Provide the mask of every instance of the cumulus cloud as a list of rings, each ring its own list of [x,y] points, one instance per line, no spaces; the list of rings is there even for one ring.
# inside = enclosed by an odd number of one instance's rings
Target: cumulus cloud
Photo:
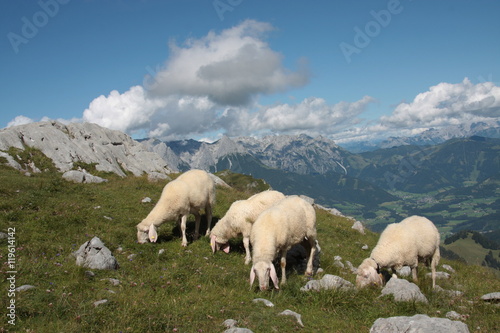
[[[154,77],[146,77],[143,86],[135,86],[123,93],[114,90],[107,96],[101,95],[93,100],[83,114],[83,120],[129,133],[146,133],[150,136],[165,138],[172,138],[203,133],[226,125],[218,119],[228,107],[235,108],[244,114],[249,112],[259,95],[273,93],[304,85],[309,80],[307,71],[304,66],[295,72],[283,67],[281,54],[272,50],[265,41],[266,33],[274,29],[270,24],[248,20],[235,27],[223,31],[219,34],[212,32],[200,39],[189,39],[181,46],[170,43],[171,53],[164,66],[158,70]]]
[[[297,104],[284,104],[262,107],[257,112],[250,112],[242,110],[227,109],[218,121],[220,127],[225,128],[229,136],[241,135],[243,133],[247,135],[255,132],[268,133],[289,133],[289,134],[306,132],[312,135],[319,134],[328,135],[354,125],[361,121],[358,116],[365,111],[368,104],[375,101],[372,97],[366,96],[360,100],[352,103],[346,102],[342,102],[335,104],[328,104],[324,99],[315,97],[307,98]]]
[[[397,106],[392,114],[388,116],[381,117],[381,124],[389,128],[402,128],[406,129],[439,127],[473,121],[479,121],[493,117],[497,118],[500,114],[500,87],[495,86],[492,82],[479,83],[474,85],[467,77],[460,83],[455,84],[447,83],[441,83],[432,87],[426,92],[418,94],[411,103],[402,103]]]
[[[281,54],[271,49],[265,41],[265,35],[274,28],[268,23],[247,20],[239,25],[223,31],[219,34],[212,32],[200,39],[190,39],[180,46],[170,42],[171,57],[167,61],[163,69],[158,72],[153,81],[149,80],[151,91],[156,95],[162,96],[176,94],[191,96],[206,96],[216,104],[236,106],[247,105],[257,94],[270,94],[302,86],[308,82],[308,72],[303,65],[296,72],[283,67]]]

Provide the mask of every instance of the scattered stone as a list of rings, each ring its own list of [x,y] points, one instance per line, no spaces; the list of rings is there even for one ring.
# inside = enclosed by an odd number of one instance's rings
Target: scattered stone
[[[411,332],[423,332],[444,333],[448,333],[452,332],[457,333],[468,333],[469,329],[465,323],[444,318],[429,317],[426,315],[418,314],[411,317],[407,317],[403,316],[386,318],[380,318],[376,320],[370,330],[370,333],[388,333]]]
[[[442,292],[446,294],[451,297],[458,297],[463,295],[463,292],[459,291],[451,290],[446,290],[441,287],[438,285],[436,285],[434,291],[441,292]]]
[[[68,181],[74,182],[77,183],[99,183],[106,182],[109,180],[96,176],[95,176],[82,169],[83,170],[70,170],[63,173],[62,178]]]
[[[318,280],[312,280],[307,282],[305,286],[300,289],[302,291],[307,291],[312,290],[316,291],[325,290],[341,290],[345,291],[354,289],[354,285],[350,282],[338,276],[332,275],[327,273],[322,279]]]
[[[26,291],[30,289],[36,288],[35,286],[31,285],[23,285],[21,286],[16,288],[15,290],[18,292],[22,292]]]
[[[333,265],[340,268],[344,268],[345,267],[343,263],[340,261],[334,261]]]
[[[138,254],[129,254],[131,255],[127,256],[128,261],[129,260],[133,260],[137,255]]]
[[[297,321],[300,326],[304,327],[304,326],[301,319],[301,315],[293,311],[287,309],[280,313],[278,314],[281,315],[287,315],[295,317]]]
[[[108,300],[106,299],[102,299],[104,300],[100,300],[93,303],[94,307],[96,307],[102,304],[104,304],[108,302]]]
[[[8,238],[8,234],[3,232],[0,232],[0,239],[7,239]]]
[[[399,276],[406,277],[411,276],[412,272],[411,273],[411,268],[408,266],[403,266],[401,269],[397,270],[396,271],[398,275]]]
[[[394,296],[394,300],[398,302],[401,301],[411,301],[428,303],[427,299],[422,293],[417,285],[408,281],[404,279],[391,278],[386,285],[382,290],[382,295],[387,295],[391,294]]]
[[[220,186],[227,188],[232,188],[228,184],[219,177],[211,173],[209,173],[210,178],[211,177],[215,184],[217,187],[217,185]]]
[[[165,249],[161,249],[158,251],[158,255],[160,255],[164,253],[165,251]]]
[[[146,197],[142,199],[141,202],[142,203],[149,203],[153,200],[149,197]]]
[[[450,311],[446,313],[445,317],[451,320],[459,320],[463,317],[460,314],[454,311]]]
[[[366,244],[362,246],[362,250],[368,250],[369,248],[367,244]]]
[[[80,248],[72,254],[76,257],[76,265],[86,267],[92,269],[118,269],[118,264],[115,258],[111,253],[111,252],[102,242],[98,237],[94,237],[89,241],[82,244]]]
[[[482,296],[481,295],[481,300],[494,303],[496,302],[500,302],[500,292],[494,292],[492,293],[486,294]]]
[[[304,195],[300,195],[298,196],[307,202],[312,205],[314,205],[314,199],[310,197]]]
[[[357,274],[357,268],[353,266],[353,265],[350,261],[346,261],[346,265],[349,270],[354,274]]]
[[[259,302],[263,303],[267,306],[270,307],[274,307],[274,304],[271,302],[265,299],[261,298],[257,298],[252,301],[255,303],[259,303]]]
[[[113,220],[113,218],[108,216],[102,216],[106,219],[109,220]]]
[[[451,275],[449,273],[443,272],[436,272],[436,279],[449,279]],[[430,278],[432,273],[428,273],[427,272],[426,277]]]
[[[233,319],[228,319],[223,322],[223,325],[228,328],[236,327],[237,321]]]
[[[85,271],[85,276],[91,278],[95,277],[95,273],[91,271]]]
[[[444,264],[443,263],[442,268],[452,273],[455,273],[456,272],[450,265]]]
[[[360,221],[355,221],[352,227],[352,229],[356,230],[362,234],[364,235],[365,233],[364,227]]]
[[[101,279],[101,281],[109,281],[113,286],[117,286],[121,284],[120,280],[112,278],[104,278],[106,279]]]
[[[148,181],[151,182],[155,182],[162,181],[167,179],[171,179],[166,174],[157,172],[152,172],[148,174]]]

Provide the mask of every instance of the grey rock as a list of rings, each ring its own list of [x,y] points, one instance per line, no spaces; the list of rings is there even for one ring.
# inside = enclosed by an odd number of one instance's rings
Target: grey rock
[[[350,282],[338,276],[333,275],[329,274],[325,274],[322,279],[318,280],[312,280],[307,282],[305,286],[300,289],[302,291],[308,291],[312,290],[316,291],[325,290],[344,290],[342,291],[354,290],[354,285]]]
[[[228,319],[223,322],[223,325],[228,328],[236,327],[237,321],[233,319]]]
[[[445,317],[451,320],[459,320],[463,317],[460,314],[454,311],[450,311],[446,313]]]
[[[26,291],[30,289],[36,288],[35,286],[31,285],[23,285],[21,286],[16,288],[15,290],[18,292],[22,292]]]
[[[359,232],[364,235],[365,233],[364,227],[360,221],[356,221],[351,228],[358,231]]]
[[[227,188],[232,188],[226,182],[219,177],[211,173],[209,173],[209,175],[212,179],[217,187],[218,186],[219,186]]]
[[[408,266],[403,266],[401,269],[397,270],[396,271],[398,276],[406,277],[411,276],[412,272],[411,273],[411,268]]]
[[[86,277],[92,278],[95,277],[95,273],[91,271],[85,271],[85,273],[84,273]]]
[[[370,329],[370,333],[397,333],[401,332],[414,333],[424,333],[428,332],[437,333],[448,333],[452,332],[457,333],[465,333],[469,332],[467,325],[459,321],[454,321],[444,318],[429,317],[426,315],[418,314],[411,317],[399,316],[401,317],[380,318],[376,320]]]
[[[152,182],[156,182],[163,181],[169,179],[170,179],[170,177],[163,173],[157,172],[152,172],[148,174],[148,181]]]
[[[406,280],[405,279],[391,278],[381,292],[382,295],[393,295],[395,301],[412,301],[428,303],[427,299],[421,292],[417,285]]]
[[[121,281],[120,283],[120,280],[112,278],[108,278],[106,279],[101,279],[101,281],[109,281],[113,286],[117,286],[120,285]]]
[[[492,292],[494,293],[489,293],[482,296],[481,295],[481,300],[487,301],[490,302],[500,302],[500,292]]]
[[[99,183],[106,182],[109,180],[96,176],[95,176],[89,173],[85,170],[71,170],[64,173],[63,172],[62,178],[68,181],[74,182],[77,183]]]
[[[3,232],[0,232],[0,240],[2,239],[6,239],[8,238],[8,234]]]
[[[436,271],[436,279],[449,279],[451,275],[449,273],[443,272],[438,271],[437,273]],[[426,276],[426,277],[430,278],[431,277],[431,273],[427,273]]]
[[[167,175],[171,172],[166,163],[158,154],[148,151],[145,146],[120,131],[110,130],[93,123],[73,123],[66,125],[56,121],[46,121],[11,127],[0,130],[0,151],[6,151],[11,147],[23,150],[25,146],[36,148],[53,161],[56,168],[62,172],[72,170],[75,162],[81,162],[89,164],[95,163],[97,171],[112,172],[125,177],[127,171],[137,176],[156,172]],[[17,165],[7,157],[8,164],[24,171],[34,171],[33,166],[25,165]]]
[[[451,273],[455,273],[455,269],[453,269],[450,265],[444,264],[443,263],[442,268],[450,272]]]
[[[149,197],[146,197],[142,199],[141,202],[142,203],[149,203],[153,200]]]
[[[439,292],[445,293],[446,294],[451,297],[458,297],[463,295],[463,292],[459,291],[451,290],[446,290],[441,287],[442,286],[436,285],[434,291]]]
[[[104,300],[100,300],[93,303],[94,307],[96,307],[103,304],[107,303],[109,301],[106,299],[102,299]]]
[[[366,244],[362,246],[362,250],[368,250],[369,248],[367,244]]]
[[[252,301],[255,303],[261,303],[265,304],[268,307],[274,307],[274,304],[268,300],[261,298],[257,298]]]
[[[93,237],[90,241],[86,242],[80,246],[79,250],[73,253],[76,258],[76,265],[86,267],[92,269],[118,269],[118,264],[115,258],[111,253],[111,252],[102,242],[98,237]]]
[[[304,325],[301,319],[301,315],[293,311],[287,309],[280,313],[278,314],[280,315],[284,315],[291,316],[295,317],[297,321],[300,326],[304,327]]]

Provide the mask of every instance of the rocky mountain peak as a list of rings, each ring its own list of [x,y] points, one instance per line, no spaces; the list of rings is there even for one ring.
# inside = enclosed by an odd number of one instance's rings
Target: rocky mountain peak
[[[112,172],[125,177],[127,171],[139,177],[144,173],[150,174],[156,172],[166,174],[171,172],[166,163],[159,155],[148,151],[143,145],[122,132],[108,129],[92,123],[72,123],[65,125],[56,121],[46,121],[11,127],[0,130],[0,151],[6,152],[12,147],[23,150],[27,147],[36,148],[53,161],[56,168],[62,172],[72,170],[75,162],[80,162],[88,164],[95,164],[97,171]]]

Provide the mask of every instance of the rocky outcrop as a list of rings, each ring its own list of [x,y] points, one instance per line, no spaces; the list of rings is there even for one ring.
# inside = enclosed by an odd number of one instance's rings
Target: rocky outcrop
[[[402,316],[386,318],[380,318],[376,320],[370,330],[370,333],[387,333],[410,332],[422,332],[445,333],[453,332],[460,333],[465,333],[470,331],[465,323],[444,318],[433,318],[426,315],[418,314],[411,317]]]
[[[131,173],[136,176],[155,172],[166,174],[171,172],[166,163],[158,154],[149,151],[141,144],[122,132],[104,128],[96,124],[88,123],[73,123],[66,125],[56,121],[40,122],[11,127],[0,130],[0,151],[3,151],[2,156],[12,147],[23,150],[27,147],[36,148],[53,161],[54,165],[59,171],[64,172],[74,169],[74,164],[78,162],[95,165],[96,170],[115,173],[121,176],[126,176],[126,173]],[[7,163],[16,168],[24,169],[26,167],[7,158]]]

